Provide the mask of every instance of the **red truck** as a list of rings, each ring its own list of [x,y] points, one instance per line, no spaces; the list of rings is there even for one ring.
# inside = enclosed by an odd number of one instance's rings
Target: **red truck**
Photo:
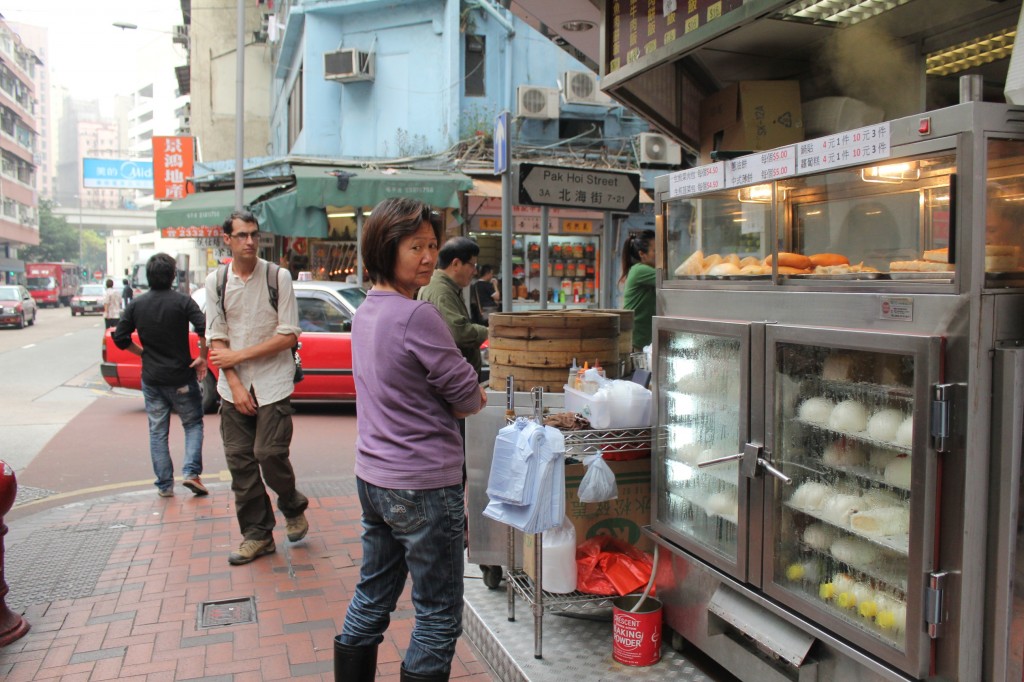
[[[58,307],[69,305],[77,289],[80,280],[78,267],[74,264],[69,262],[58,262],[54,263],[30,263],[26,264],[27,287],[37,304],[41,307],[51,306]]]

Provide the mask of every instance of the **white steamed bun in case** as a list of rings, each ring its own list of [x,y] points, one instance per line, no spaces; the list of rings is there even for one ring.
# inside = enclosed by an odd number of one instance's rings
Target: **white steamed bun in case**
[[[833,490],[826,501],[824,506],[821,511],[822,517],[836,525],[843,526],[848,526],[850,522],[851,517],[864,507],[863,499],[858,495],[850,494],[841,494],[837,493]]]
[[[836,537],[836,533],[832,528],[825,524],[821,523],[814,523],[807,526],[803,532],[802,537],[804,543],[812,548],[822,551],[827,550],[833,543]]]
[[[846,467],[861,466],[865,464],[868,459],[864,450],[859,444],[848,442],[844,439],[838,440],[826,447],[822,454],[822,462],[830,466],[837,467]]]
[[[906,456],[895,458],[886,465],[884,472],[884,479],[886,483],[907,490],[911,489],[911,458]]]
[[[829,486],[813,481],[806,481],[797,488],[789,499],[790,504],[803,509],[814,510],[818,510],[822,508],[830,495],[834,493],[833,489]]]
[[[868,416],[865,406],[856,400],[844,400],[834,407],[828,421],[828,426],[833,429],[849,433],[858,433],[864,431],[867,427]]]
[[[833,557],[841,561],[854,566],[863,566],[873,563],[879,556],[879,550],[868,542],[857,538],[847,537],[842,537],[837,539],[830,545],[829,550]]]
[[[897,456],[897,452],[882,448],[872,448],[869,453],[868,458],[869,462],[869,466],[883,472],[887,464]]]
[[[905,418],[898,428],[894,442],[898,445],[910,447],[913,442],[913,415],[912,415]]]
[[[821,397],[814,397],[802,402],[798,409],[798,415],[800,419],[806,422],[818,424],[827,424],[834,408],[834,404],[828,399]]]
[[[890,442],[894,441],[900,426],[904,419],[904,415],[900,411],[893,409],[885,409],[877,412],[872,415],[868,422],[867,429],[868,435],[875,440],[885,442]]]

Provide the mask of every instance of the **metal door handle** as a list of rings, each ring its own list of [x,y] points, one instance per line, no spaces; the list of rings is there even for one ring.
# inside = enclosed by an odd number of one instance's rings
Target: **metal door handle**
[[[744,458],[746,453],[734,454],[697,463],[697,468],[702,468],[716,465]]]
[[[780,470],[771,465],[766,459],[758,457],[757,464],[765,469],[768,473],[782,481],[784,484],[789,485],[792,483],[792,479],[786,475]]]

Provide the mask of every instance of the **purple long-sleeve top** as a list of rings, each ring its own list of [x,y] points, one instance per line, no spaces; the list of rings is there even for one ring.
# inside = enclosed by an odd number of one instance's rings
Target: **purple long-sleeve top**
[[[355,474],[365,481],[380,487],[396,489],[431,489],[461,484],[464,457],[462,437],[452,410],[471,413],[479,409],[481,397],[476,372],[459,351],[445,322],[435,306],[428,302],[412,300],[394,292],[371,290],[355,315],[352,328],[352,355],[357,397],[357,430]]]

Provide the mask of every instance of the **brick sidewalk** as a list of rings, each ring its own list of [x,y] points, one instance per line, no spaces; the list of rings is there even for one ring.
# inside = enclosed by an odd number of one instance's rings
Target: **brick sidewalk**
[[[340,629],[351,593],[357,581],[361,556],[359,506],[351,481],[321,482],[308,492],[310,532],[304,540],[293,545],[284,540],[282,517],[275,531],[276,553],[239,567],[229,566],[226,556],[241,542],[233,510],[233,497],[227,484],[214,483],[208,497],[194,497],[178,485],[175,498],[160,498],[151,490],[121,494],[66,506],[26,517],[11,524],[5,540],[9,608],[22,613],[32,628],[25,637],[0,649],[0,679],[10,682],[37,680],[202,680],[206,681],[333,680],[333,638]],[[413,626],[414,613],[407,586],[378,654],[378,681],[398,681],[401,660]],[[491,682],[495,679],[465,635],[459,641],[450,678],[464,682]],[[218,625],[253,611],[245,600],[252,597],[256,622]],[[208,603],[223,600],[235,602],[226,607]]]

